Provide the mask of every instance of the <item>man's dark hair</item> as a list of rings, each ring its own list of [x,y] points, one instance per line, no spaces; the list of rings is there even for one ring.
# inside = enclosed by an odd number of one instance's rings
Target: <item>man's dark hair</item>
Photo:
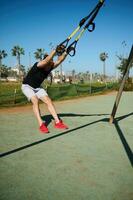
[[[43,59],[45,59],[48,55],[49,54],[45,53]]]

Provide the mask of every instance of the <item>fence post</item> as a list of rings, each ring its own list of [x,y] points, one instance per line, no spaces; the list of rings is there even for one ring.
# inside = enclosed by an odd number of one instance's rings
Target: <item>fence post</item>
[[[16,104],[16,88],[14,91],[14,104]]]
[[[89,90],[91,95],[92,91],[92,73],[90,73],[90,82],[89,86],[90,84],[90,89]]]

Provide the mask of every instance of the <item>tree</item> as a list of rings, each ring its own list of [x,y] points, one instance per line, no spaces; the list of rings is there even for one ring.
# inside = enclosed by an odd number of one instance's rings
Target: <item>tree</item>
[[[118,65],[117,68],[120,72],[121,73],[121,77],[123,77],[125,73],[126,66],[127,62],[128,59],[123,57],[123,56],[120,55],[119,57],[117,54],[117,56],[120,61],[119,67]],[[133,62],[130,67],[130,68],[133,67]],[[129,75],[128,73],[128,77],[129,79]]]
[[[105,62],[108,57],[108,54],[104,52],[100,54],[100,59],[103,63],[103,77],[105,83],[106,72],[105,71]]]
[[[10,66],[8,69],[8,76],[11,77],[17,78],[18,76],[16,71],[12,70],[12,68]]]
[[[2,64],[1,71],[1,78],[7,78],[8,76],[8,72],[9,68],[7,66],[3,65]]]
[[[5,50],[0,50],[0,77],[1,79],[2,67],[2,59],[6,57],[7,56],[7,52],[6,54]]]
[[[34,52],[35,58],[38,60],[42,60],[44,56],[45,52],[46,51],[42,48],[38,48],[36,52]]]
[[[23,47],[22,49],[18,44],[16,47],[15,45],[11,51],[12,51],[12,56],[16,56],[17,60],[18,65],[17,63],[18,66],[19,76],[20,79],[20,70],[21,66],[20,61],[20,56],[25,54]]]

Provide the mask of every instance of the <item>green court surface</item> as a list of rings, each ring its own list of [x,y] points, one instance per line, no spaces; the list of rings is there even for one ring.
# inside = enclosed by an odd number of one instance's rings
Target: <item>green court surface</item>
[[[110,124],[108,120],[114,104],[116,93],[104,95],[88,97],[72,100],[58,102],[54,102],[57,110],[60,116],[69,127],[67,131],[54,130],[53,123],[50,114],[46,111],[46,107],[41,104],[42,115],[46,117],[50,133],[46,135],[39,132],[37,123],[32,112],[32,106],[0,110],[0,150],[1,154],[0,163],[0,200],[133,200],[133,156],[132,152],[133,146],[133,92],[124,92],[121,99],[116,115],[115,124]]]

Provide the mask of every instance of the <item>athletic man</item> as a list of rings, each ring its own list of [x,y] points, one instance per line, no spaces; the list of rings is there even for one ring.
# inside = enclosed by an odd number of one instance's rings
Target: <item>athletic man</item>
[[[33,106],[33,110],[38,122],[39,126],[39,130],[44,133],[48,133],[49,131],[45,122],[43,122],[43,121],[40,114],[39,105],[39,99],[44,102],[47,106],[49,111],[53,117],[55,121],[54,123],[54,127],[60,129],[65,129],[69,128],[64,124],[62,120],[60,120],[56,112],[54,105],[48,95],[46,91],[40,86],[50,73],[51,71],[57,67],[63,62],[67,55],[67,54],[65,51],[62,55],[58,56],[57,62],[56,60],[54,63],[53,58],[56,54],[56,50],[52,50],[52,51],[49,55],[47,54],[44,55],[44,59],[40,61],[35,63],[28,73],[26,77],[24,78],[22,86],[22,91],[27,98],[32,102]]]

